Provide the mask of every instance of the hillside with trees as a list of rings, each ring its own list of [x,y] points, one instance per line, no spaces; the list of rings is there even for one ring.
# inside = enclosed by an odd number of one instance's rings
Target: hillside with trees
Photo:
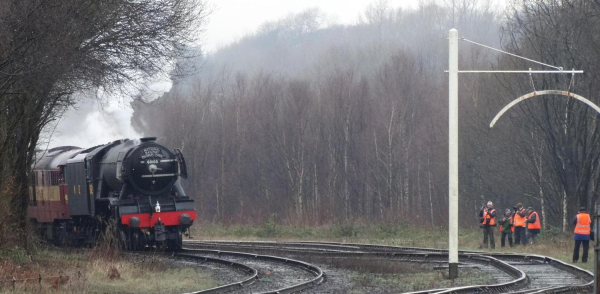
[[[461,37],[554,65],[585,70],[584,75],[538,75],[531,78],[526,75],[460,75],[460,225],[476,226],[476,214],[483,203],[492,200],[499,209],[510,208],[520,202],[541,212],[545,227],[567,228],[567,218],[573,216],[579,206],[591,206],[596,200],[598,179],[598,116],[584,104],[562,97],[546,97],[523,102],[504,116],[492,130],[489,122],[504,105],[521,95],[543,89],[570,90],[598,103],[598,34],[597,27],[599,6],[590,1],[516,1],[504,11],[494,11],[490,1],[456,1],[455,7],[427,2],[412,10],[393,9],[384,1],[374,2],[354,25],[336,25],[327,21],[328,16],[315,9],[267,23],[254,33],[210,55],[197,58],[202,71],[178,84],[169,92],[152,103],[135,102],[134,128],[147,135],[156,135],[164,144],[184,150],[192,176],[184,183],[189,194],[197,200],[197,207],[204,220],[228,223],[263,221],[270,217],[280,222],[313,224],[400,221],[445,227],[447,220],[447,92],[447,31],[454,26]],[[467,43],[460,43],[460,69],[542,69],[537,65]]]

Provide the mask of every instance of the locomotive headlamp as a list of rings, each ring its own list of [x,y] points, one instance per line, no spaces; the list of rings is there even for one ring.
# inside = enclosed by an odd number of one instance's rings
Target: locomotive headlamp
[[[133,217],[131,218],[130,219],[130,225],[132,228],[136,228],[139,227],[140,223],[140,219],[137,217]]]
[[[185,225],[189,225],[191,222],[191,218],[189,214],[185,213],[184,213],[180,216],[180,220],[181,224]]]

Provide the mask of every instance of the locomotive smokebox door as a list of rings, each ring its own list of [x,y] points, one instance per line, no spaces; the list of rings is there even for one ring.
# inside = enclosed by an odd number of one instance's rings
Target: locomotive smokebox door
[[[141,192],[146,195],[160,195],[170,190],[178,177],[178,161],[175,155],[170,151],[164,147],[153,142],[144,142],[131,152],[128,156],[126,166],[126,173],[130,183],[136,190]]]

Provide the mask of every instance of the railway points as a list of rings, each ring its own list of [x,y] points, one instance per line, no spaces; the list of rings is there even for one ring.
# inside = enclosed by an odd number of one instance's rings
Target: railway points
[[[489,274],[495,282],[487,285],[472,285],[414,292],[413,293],[591,293],[593,286],[593,273],[550,257],[526,254],[496,253],[469,251],[459,251],[459,267],[474,267]],[[248,254],[267,253],[280,256],[292,256],[298,259],[317,256],[332,258],[352,258],[394,260],[399,262],[434,263],[443,268],[447,259],[447,250],[429,248],[401,247],[377,245],[324,242],[282,242],[260,241],[185,241],[183,247],[216,251],[222,250],[244,252]],[[310,293],[319,293],[318,287],[306,291]]]

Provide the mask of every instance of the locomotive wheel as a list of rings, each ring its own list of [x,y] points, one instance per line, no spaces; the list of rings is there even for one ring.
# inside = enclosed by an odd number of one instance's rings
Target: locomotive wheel
[[[52,237],[54,245],[58,246],[62,246],[66,245],[66,237],[65,226],[62,222],[55,221],[52,227]]]
[[[137,231],[133,231],[135,232],[132,232],[131,238],[130,242],[131,240],[132,251],[135,251],[140,249],[139,234]]]
[[[118,235],[118,248],[121,250],[128,250],[128,240],[127,235],[123,230],[119,230]]]
[[[183,248],[182,235],[181,228],[179,227],[174,228],[174,230],[176,236],[175,239],[169,239],[167,242],[167,246],[169,250],[178,251],[182,249]]]
[[[131,251],[135,251],[143,249],[145,245],[143,241],[143,236],[139,236],[142,234],[139,231],[134,229],[129,231],[127,242],[127,249]]]
[[[130,231],[132,230],[126,230],[128,231],[124,232],[125,236],[125,249],[128,251],[134,251],[133,238],[132,236],[134,232]]]

